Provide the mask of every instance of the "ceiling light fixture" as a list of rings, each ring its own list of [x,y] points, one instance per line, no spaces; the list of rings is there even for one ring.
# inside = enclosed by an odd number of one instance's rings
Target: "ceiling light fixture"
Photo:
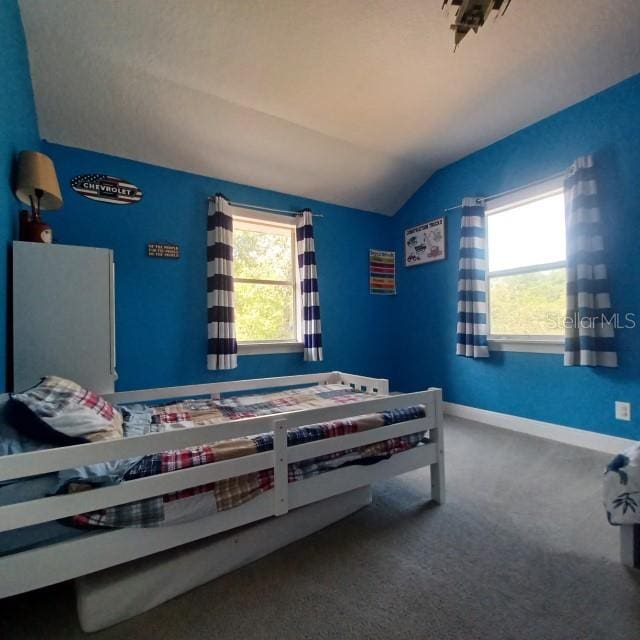
[[[442,10],[448,5],[459,8],[457,8],[454,21],[450,28],[455,32],[454,39],[454,52],[459,44],[469,31],[472,30],[477,34],[479,28],[483,25],[493,10],[497,12],[501,10],[503,16],[512,0],[443,0]]]

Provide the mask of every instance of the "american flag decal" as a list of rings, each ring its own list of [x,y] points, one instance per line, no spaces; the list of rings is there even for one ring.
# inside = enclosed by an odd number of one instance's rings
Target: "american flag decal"
[[[140,201],[143,195],[141,190],[137,186],[122,179],[104,174],[82,174],[72,179],[70,183],[71,188],[77,193],[92,200],[113,204],[119,204],[123,205],[135,203]]]

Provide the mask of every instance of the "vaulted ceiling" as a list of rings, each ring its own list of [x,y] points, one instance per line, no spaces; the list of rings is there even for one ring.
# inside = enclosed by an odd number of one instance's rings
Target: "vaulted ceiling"
[[[466,37],[454,55],[450,16],[441,11],[441,0],[20,0],[27,39],[41,135],[50,141],[392,215],[434,170],[640,71],[640,0],[513,0],[505,16]]]

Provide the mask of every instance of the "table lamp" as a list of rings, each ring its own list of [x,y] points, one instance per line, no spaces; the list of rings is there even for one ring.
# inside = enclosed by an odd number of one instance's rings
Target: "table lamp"
[[[54,210],[62,207],[63,202],[54,164],[48,156],[36,151],[21,151],[18,157],[16,178],[15,195],[23,203],[31,206],[31,216],[26,210],[20,211],[20,240],[51,243],[53,238],[50,226],[43,222],[40,216],[41,210]]]

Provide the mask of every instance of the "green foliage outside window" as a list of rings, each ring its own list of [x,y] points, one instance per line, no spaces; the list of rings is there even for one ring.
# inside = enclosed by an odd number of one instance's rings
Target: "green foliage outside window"
[[[294,307],[294,287],[291,239],[290,233],[270,233],[240,228],[234,230],[234,263],[236,332],[238,341],[294,340],[296,336],[296,323]],[[277,283],[242,282],[243,279],[280,281]]]
[[[563,323],[566,312],[566,272],[563,268],[522,274],[494,277],[490,278],[490,331],[492,335],[544,335],[561,336],[565,333]]]

